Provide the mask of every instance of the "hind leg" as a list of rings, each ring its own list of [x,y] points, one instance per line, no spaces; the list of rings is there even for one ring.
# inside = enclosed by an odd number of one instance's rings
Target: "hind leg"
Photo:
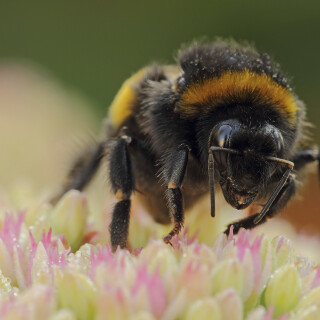
[[[82,155],[77,158],[67,176],[60,192],[60,193],[50,200],[51,203],[54,204],[67,192],[72,189],[82,191],[92,179],[98,169],[104,154],[104,143],[99,143],[91,150],[86,151]]]

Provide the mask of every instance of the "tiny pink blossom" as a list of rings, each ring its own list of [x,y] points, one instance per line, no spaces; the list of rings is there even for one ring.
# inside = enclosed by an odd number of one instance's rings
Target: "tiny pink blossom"
[[[318,266],[315,276],[310,289],[312,290],[313,289],[316,287],[318,287],[320,284],[320,266]]]
[[[260,236],[256,238],[252,241],[252,235],[253,234],[245,230],[240,230],[235,242],[235,246],[237,247],[237,254],[240,261],[242,262],[244,258],[245,253],[248,249],[250,251],[252,258],[253,267],[254,275],[254,283],[256,286],[259,282],[261,272],[262,264],[260,252],[261,245],[263,237],[263,235]],[[250,241],[251,241],[253,242],[251,244]]]
[[[272,320],[274,319],[273,317],[274,309],[273,307],[269,307],[266,314],[265,315],[261,320]],[[278,318],[274,318],[276,319],[274,320],[284,320],[288,319],[289,315],[288,314],[284,314]]]
[[[100,264],[104,264],[106,268],[106,273],[108,269],[109,270],[116,274],[121,274],[125,267],[125,256],[123,250],[117,250],[113,253],[109,244],[104,246],[97,246],[95,250],[91,249],[90,259],[89,276],[94,280],[95,270]]]
[[[55,239],[52,239],[52,230],[50,229],[47,234],[43,231],[41,242],[44,248],[48,258],[48,262],[50,271],[52,276],[53,268],[54,264],[61,267],[66,267],[66,258],[69,252],[70,252],[70,248],[65,250],[60,253],[59,251],[58,244],[59,237]],[[38,245],[35,240],[31,232],[29,232],[30,239],[31,243],[31,250],[30,254],[28,258],[27,279],[27,284],[29,287],[32,283],[32,269],[34,265],[34,260],[38,247]]]
[[[278,242],[276,250],[278,251],[282,246],[284,243],[284,237],[282,236],[280,236],[280,238]]]
[[[159,273],[158,268],[153,274],[149,274],[148,270],[145,264],[138,269],[136,279],[134,284],[132,288],[132,293],[134,297],[142,287],[145,287],[147,291],[150,304],[152,312],[157,318],[161,317],[165,310],[166,306],[166,295],[165,288]]]
[[[190,231],[189,231],[188,227],[185,227],[181,233],[182,234],[176,235],[176,236],[172,238],[171,243],[174,248],[180,250],[183,246],[195,244],[197,241],[198,232],[196,232],[192,235],[190,235]]]
[[[0,231],[0,237],[12,255],[13,247],[15,247],[19,248],[19,238],[21,227],[24,221],[24,213],[19,213],[16,219],[13,214],[6,214],[5,217],[2,229]]]

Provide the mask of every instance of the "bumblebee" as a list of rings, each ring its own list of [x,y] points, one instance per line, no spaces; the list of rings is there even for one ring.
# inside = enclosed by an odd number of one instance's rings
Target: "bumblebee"
[[[210,44],[195,43],[179,51],[176,66],[154,64],[141,70],[124,82],[110,107],[107,122],[107,138],[77,160],[71,171],[61,194],[71,189],[82,190],[90,181],[103,159],[108,162],[110,184],[117,200],[113,209],[110,230],[112,249],[127,247],[128,230],[132,195],[136,191],[142,203],[157,222],[165,224],[172,223],[172,230],[163,239],[167,243],[182,230],[184,221],[184,210],[195,204],[201,196],[210,193],[211,205],[211,216],[215,217],[215,189],[220,188],[227,203],[237,209],[243,209],[252,204],[264,204],[261,211],[228,225],[226,234],[232,226],[234,234],[241,228],[252,229],[278,213],[295,194],[302,171],[311,162],[320,162],[320,155],[316,148],[308,145],[309,137],[306,129],[309,125],[305,120],[305,107],[292,90],[286,77],[267,54],[258,52],[250,46],[229,42],[218,41]]]

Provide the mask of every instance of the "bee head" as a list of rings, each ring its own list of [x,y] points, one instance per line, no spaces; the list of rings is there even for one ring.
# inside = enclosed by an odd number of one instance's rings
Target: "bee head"
[[[281,132],[277,128],[270,124],[266,123],[255,126],[249,125],[244,122],[240,123],[238,120],[232,119],[220,122],[213,127],[209,139],[209,150],[213,150],[215,166],[215,175],[220,185],[226,200],[229,204],[238,209],[243,209],[249,206],[254,200],[260,192],[264,190],[265,186],[277,167],[277,162],[268,161],[267,157],[281,157],[283,150],[283,140]]]

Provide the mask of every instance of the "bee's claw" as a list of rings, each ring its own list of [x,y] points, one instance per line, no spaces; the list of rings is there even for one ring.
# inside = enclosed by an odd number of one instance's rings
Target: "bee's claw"
[[[163,238],[163,241],[167,244],[171,245],[173,247],[172,243],[171,242],[172,236],[173,235],[169,234]]]

